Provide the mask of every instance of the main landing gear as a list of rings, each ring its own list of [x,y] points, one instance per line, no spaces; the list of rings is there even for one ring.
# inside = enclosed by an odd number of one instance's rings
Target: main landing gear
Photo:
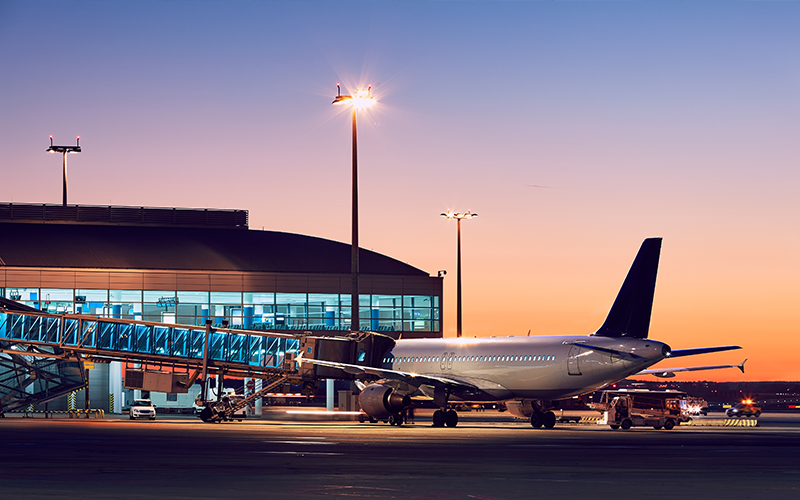
[[[449,409],[451,410],[436,410],[433,415],[433,427],[456,427],[458,422],[458,416],[455,410]]]
[[[539,428],[543,427],[547,429],[550,429],[554,427],[556,423],[556,417],[555,413],[551,411],[543,412],[534,406],[534,411],[530,418],[530,421],[533,428]]]

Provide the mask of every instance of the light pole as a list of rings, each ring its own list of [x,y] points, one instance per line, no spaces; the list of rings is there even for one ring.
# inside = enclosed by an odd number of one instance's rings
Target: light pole
[[[359,252],[358,229],[358,187],[357,164],[357,109],[366,108],[374,103],[374,99],[371,95],[371,85],[366,89],[358,89],[353,96],[341,94],[340,84],[337,82],[337,96],[333,99],[333,104],[350,104],[352,108],[352,212],[351,261],[352,282],[351,287],[351,331],[360,331],[359,304]]]
[[[457,232],[457,337],[462,337],[462,318],[461,281],[461,223],[462,219],[470,219],[478,216],[478,214],[468,211],[464,213],[455,213],[449,210],[447,212],[440,215],[449,219],[456,219],[458,231]]]
[[[77,136],[77,141],[76,146],[57,146],[53,145],[53,136],[50,134],[50,147],[45,151],[52,153],[62,153],[63,157],[63,206],[67,206],[67,154],[72,153],[80,153],[81,149],[79,145],[80,136]]]

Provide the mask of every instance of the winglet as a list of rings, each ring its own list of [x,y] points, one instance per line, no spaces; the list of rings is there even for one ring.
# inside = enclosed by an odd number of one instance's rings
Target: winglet
[[[745,371],[744,367],[746,360],[747,362],[747,357],[742,363],[738,365],[738,367],[744,375]]]

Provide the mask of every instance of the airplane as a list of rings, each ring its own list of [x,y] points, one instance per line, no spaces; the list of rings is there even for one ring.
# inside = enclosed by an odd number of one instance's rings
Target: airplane
[[[642,244],[604,323],[594,334],[586,335],[471,338],[399,339],[383,359],[381,368],[304,358],[297,361],[341,369],[355,376],[360,392],[360,407],[372,421],[385,420],[394,425],[402,425],[401,412],[411,404],[412,398],[430,398],[438,408],[433,415],[433,427],[456,427],[458,414],[448,406],[451,402],[504,403],[512,414],[529,419],[533,428],[553,428],[556,422],[555,409],[559,401],[592,392],[634,375],[674,376],[674,372],[736,367],[744,372],[744,364],[688,367],[668,369],[647,369],[661,360],[742,348],[735,345],[674,350],[664,342],[648,339],[648,334],[662,238],[648,238]]]

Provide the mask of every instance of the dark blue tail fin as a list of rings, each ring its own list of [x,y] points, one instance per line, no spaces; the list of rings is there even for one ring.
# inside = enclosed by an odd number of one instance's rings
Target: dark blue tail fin
[[[658,238],[648,238],[643,242],[612,307],[604,323],[594,335],[609,337],[636,338],[647,338],[649,327],[662,239]]]

